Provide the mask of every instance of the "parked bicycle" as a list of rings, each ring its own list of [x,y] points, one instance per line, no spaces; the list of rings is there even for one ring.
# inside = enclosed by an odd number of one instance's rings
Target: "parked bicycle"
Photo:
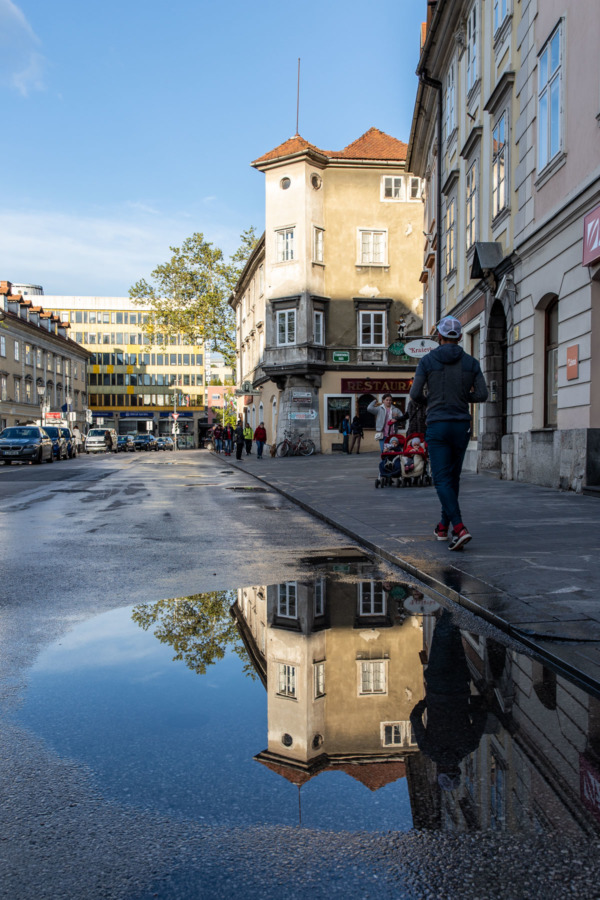
[[[276,448],[276,455],[280,457],[298,455],[305,456],[309,456],[315,453],[316,447],[312,440],[303,438],[303,433],[295,434],[286,430],[284,432],[285,437],[283,441],[278,444]]]

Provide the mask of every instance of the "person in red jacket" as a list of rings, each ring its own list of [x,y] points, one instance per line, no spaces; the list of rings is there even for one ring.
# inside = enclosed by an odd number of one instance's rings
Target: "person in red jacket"
[[[257,459],[263,459],[263,449],[265,444],[267,440],[267,436],[265,427],[263,422],[261,422],[254,432],[254,441],[256,442],[257,454]]]

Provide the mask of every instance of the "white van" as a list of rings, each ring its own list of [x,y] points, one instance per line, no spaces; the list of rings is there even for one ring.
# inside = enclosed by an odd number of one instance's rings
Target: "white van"
[[[85,439],[85,451],[87,454],[97,452],[117,452],[117,434],[114,428],[108,428],[103,426],[91,428],[88,432]],[[109,434],[112,442],[110,448],[106,439],[107,432]]]

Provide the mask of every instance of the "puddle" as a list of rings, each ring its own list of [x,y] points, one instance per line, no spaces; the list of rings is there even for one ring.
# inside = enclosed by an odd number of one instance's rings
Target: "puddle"
[[[102,794],[122,802],[218,825],[285,824],[340,831],[409,831],[414,828],[458,831],[485,829],[535,833],[550,831],[587,836],[600,833],[600,702],[529,655],[504,645],[497,633],[465,612],[450,612],[409,584],[378,580],[375,571],[341,556],[320,578],[197,595],[118,609],[79,625],[39,656],[18,721],[43,736],[58,754],[88,765]]]

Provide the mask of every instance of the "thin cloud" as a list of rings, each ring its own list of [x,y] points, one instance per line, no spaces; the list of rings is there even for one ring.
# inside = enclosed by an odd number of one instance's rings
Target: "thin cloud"
[[[21,9],[11,0],[0,0],[0,83],[17,91],[25,98],[33,91],[45,90],[44,75],[46,59],[39,50],[40,41]]]

